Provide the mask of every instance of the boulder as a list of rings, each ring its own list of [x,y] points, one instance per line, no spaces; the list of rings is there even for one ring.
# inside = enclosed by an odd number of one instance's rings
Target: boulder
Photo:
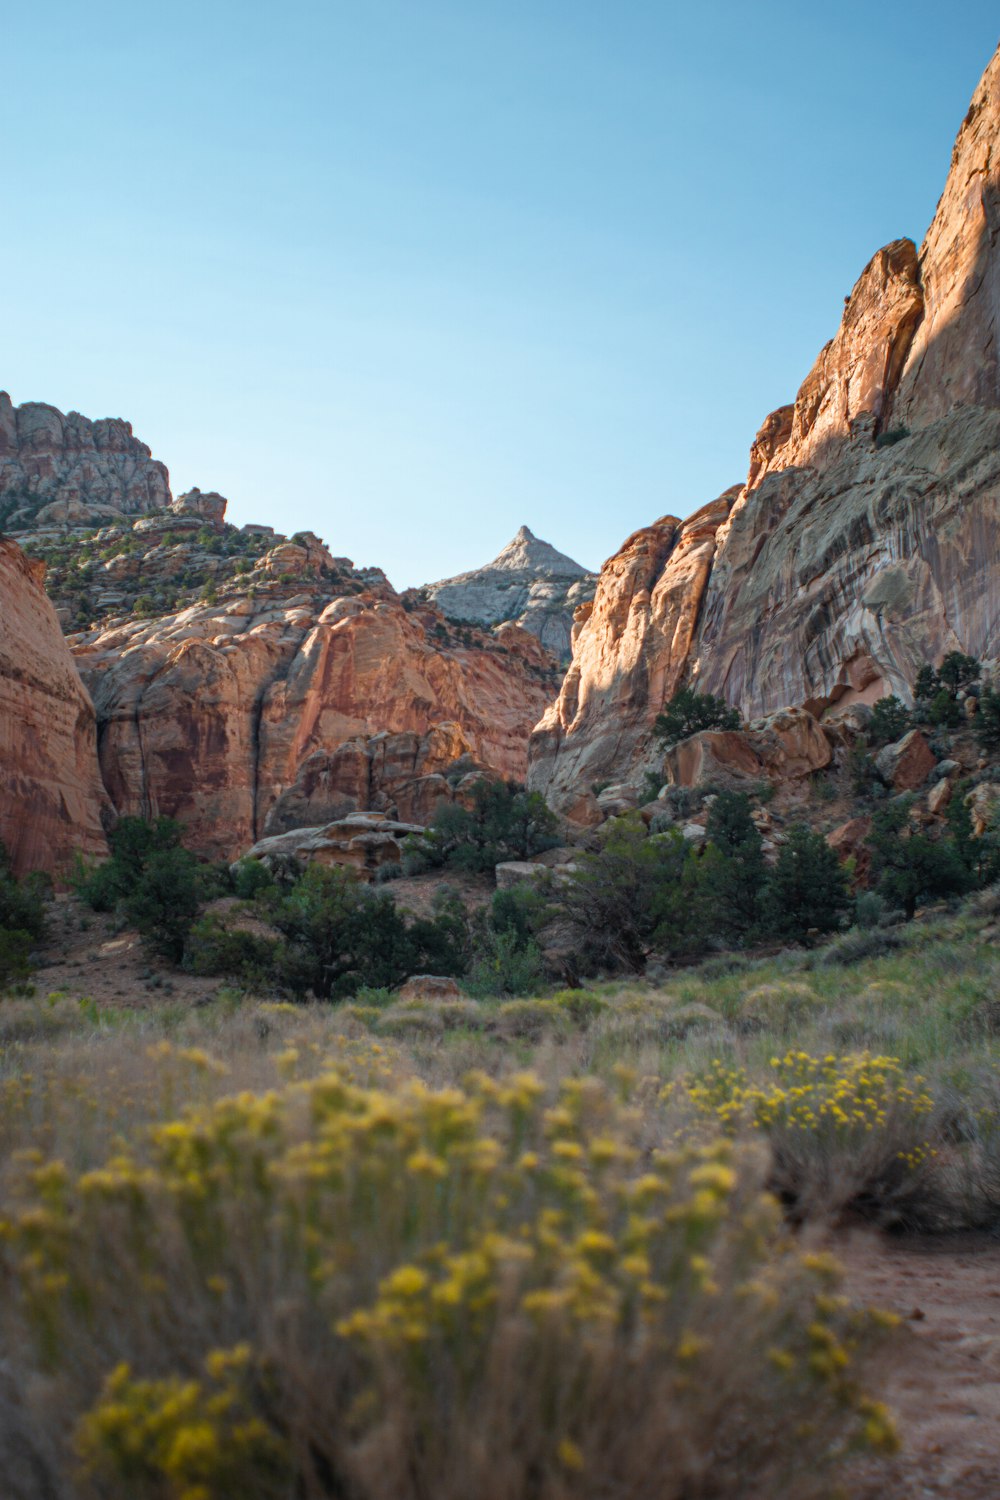
[[[943,815],[952,798],[952,784],[946,777],[934,783],[927,795],[927,806],[930,813],[935,816]]]
[[[259,860],[269,866],[292,858],[302,864],[339,865],[352,869],[361,879],[370,881],[385,866],[400,866],[404,839],[424,831],[421,826],[397,822],[377,813],[369,812],[350,815],[323,827],[301,828],[262,839],[248,850],[243,858]]]
[[[915,729],[910,731],[898,741],[883,748],[875,757],[876,768],[884,783],[898,791],[914,791],[923,785],[937,764],[935,755],[921,731]]]
[[[1000,810],[1000,784],[989,782],[982,782],[971,790],[964,799],[971,815],[973,837],[982,837],[993,828]]]
[[[528,861],[505,861],[495,867],[496,888],[503,890],[522,884],[543,884],[548,877],[548,871],[544,865]]]
[[[413,975],[396,991],[398,1001],[442,1001],[463,1000],[465,995],[453,977],[430,975]]]

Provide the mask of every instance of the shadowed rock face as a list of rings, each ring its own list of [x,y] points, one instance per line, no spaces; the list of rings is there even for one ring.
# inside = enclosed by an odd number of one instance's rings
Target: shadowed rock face
[[[88,526],[163,509],[171,503],[167,467],[152,458],[150,449],[133,436],[131,424],[119,419],[90,420],[75,412],[64,414],[44,403],[25,403],[15,409],[8,394],[0,390],[0,528],[15,534],[52,526]]]
[[[563,692],[538,725],[532,744],[530,781],[569,809],[592,780],[634,778],[659,759],[650,738],[651,723],[678,685],[689,680],[757,717],[794,704],[820,712],[837,701],[870,700],[892,691],[905,698],[919,665],[955,648],[988,658],[1000,654],[1000,379],[996,348],[1000,297],[1000,51],[986,71],[958,137],[944,194],[919,254],[909,240],[897,240],[874,255],[848,297],[838,333],[822,351],[793,402],[768,416],[752,444],[748,483],[687,523],[662,522],[630,539],[601,572],[592,612],[581,622]],[[686,529],[699,529],[696,545],[679,546]],[[667,593],[669,609],[651,607]]]
[[[560,660],[569,661],[574,610],[593,597],[596,578],[591,573],[522,526],[510,542],[489,565],[424,587],[419,593],[435,602],[449,618],[489,625],[511,620],[535,636]]]
[[[43,570],[31,563],[14,543],[0,537],[0,836],[19,875],[38,869],[56,872],[68,865],[75,850],[94,857],[107,850],[100,815],[103,795],[97,764],[94,710],[77,674],[40,576]]]

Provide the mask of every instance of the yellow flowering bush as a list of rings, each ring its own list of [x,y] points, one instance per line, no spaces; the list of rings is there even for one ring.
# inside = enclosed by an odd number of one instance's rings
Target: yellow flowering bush
[[[837,1297],[835,1267],[801,1255],[783,1235],[777,1203],[761,1191],[762,1151],[720,1136],[665,1148],[667,1113],[587,1078],[550,1092],[532,1075],[470,1076],[460,1089],[358,1082],[359,1060],[307,1075],[294,1047],[278,1059],[282,1078],[272,1089],[207,1098],[135,1135],[94,1169],[26,1156],[10,1169],[0,1237],[4,1342],[32,1351],[22,1431],[41,1451],[58,1448],[81,1496],[111,1500],[230,1500],[234,1496],[356,1497],[360,1500],[610,1497],[750,1494],[827,1495],[830,1462],[858,1443],[889,1449],[895,1441],[889,1416],[863,1389],[864,1359],[877,1322]]]
[[[928,1122],[935,1105],[920,1076],[909,1076],[896,1058],[865,1053],[817,1056],[792,1050],[770,1060],[771,1077],[764,1083],[752,1082],[745,1068],[715,1060],[702,1075],[685,1077],[664,1089],[665,1098],[685,1103],[712,1126],[731,1137],[743,1130],[761,1131],[768,1138],[773,1158],[771,1186],[787,1204],[794,1204],[800,1216],[835,1215],[848,1208],[885,1220],[906,1218],[920,1201],[922,1214],[928,1212],[928,1170],[936,1154]]]

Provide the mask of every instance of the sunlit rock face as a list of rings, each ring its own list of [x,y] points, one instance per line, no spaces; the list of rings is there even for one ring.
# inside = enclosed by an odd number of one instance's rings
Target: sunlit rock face
[[[648,742],[652,720],[680,684],[692,646],[705,589],[711,574],[717,534],[738,491],[732,490],[685,522],[667,516],[632,536],[602,570],[593,602],[577,611],[572,662],[559,695],[538,724],[531,742],[531,783],[561,807],[568,808],[579,790],[595,782],[621,779],[617,772],[630,769]]]
[[[442,773],[455,762],[481,765],[501,776],[524,779],[528,734],[558,681],[553,660],[533,637],[513,625],[475,635],[470,644],[443,638],[443,617],[433,606],[406,609],[389,587],[330,599],[329,587],[302,574],[294,597],[236,597],[148,620],[130,619],[72,637],[73,652],[98,712],[100,764],[106,786],[117,813],[179,818],[191,847],[211,857],[234,858],[264,834],[376,807],[421,821],[450,790]]]
[[[988,658],[1000,655],[1000,391],[996,347],[1000,294],[1000,52],[990,63],[959,133],[944,194],[923,246],[898,239],[874,255],[847,298],[839,330],[817,359],[794,400],[768,416],[753,442],[747,483],[686,523],[663,521],[630,539],[601,572],[592,612],[579,623],[572,662],[559,698],[540,721],[532,741],[530,780],[568,810],[591,781],[637,779],[657,761],[649,730],[659,710],[682,682],[721,696],[753,718],[793,705],[821,714],[834,703],[867,702],[893,690],[906,698],[918,666],[955,648]],[[679,545],[689,527],[697,532],[693,545]]]
[[[152,458],[149,448],[133,436],[131,424],[120,419],[90,420],[76,412],[64,414],[48,404],[30,402],[14,407],[8,394],[0,390],[0,528],[15,535],[55,526],[95,526],[127,516],[138,516],[162,509],[172,503],[166,466]]]
[[[417,592],[436,603],[450,619],[492,625],[510,620],[537,637],[559,660],[568,661],[571,654],[571,634],[575,609],[592,598],[597,578],[549,544],[535,537],[528,527],[522,526],[507,547],[488,565],[427,586]]]
[[[68,866],[75,851],[94,857],[107,850],[101,818],[103,795],[97,764],[94,708],[80,681],[51,604],[45,594],[38,565],[32,564],[14,542],[0,537],[0,837],[19,875],[38,869],[58,874]]]

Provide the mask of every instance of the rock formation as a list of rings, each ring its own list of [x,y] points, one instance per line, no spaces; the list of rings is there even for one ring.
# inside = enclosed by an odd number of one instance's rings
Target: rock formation
[[[118,813],[173,816],[185,823],[190,846],[213,857],[233,858],[264,835],[372,809],[424,820],[451,791],[445,772],[460,777],[479,764],[503,776],[524,779],[528,734],[557,681],[555,664],[535,639],[514,625],[501,626],[495,635],[478,631],[469,644],[454,638],[439,611],[430,606],[407,608],[385,583],[344,594],[311,570],[310,550],[305,546],[288,548],[283,563],[300,567],[296,577],[283,573],[251,597],[234,579],[217,600],[149,619],[125,618],[71,638],[75,658],[97,706],[101,771],[112,802]]]
[[[527,526],[522,526],[507,547],[488,565],[424,587],[417,594],[436,603],[450,619],[490,625],[513,621],[540,640],[559,660],[568,661],[571,653],[571,634],[574,611],[593,597],[596,578],[573,560],[534,536]]]
[[[29,560],[15,543],[0,537],[0,835],[18,875],[37,869],[59,872],[77,850],[91,857],[107,850],[101,820],[103,792],[98,774],[94,709],[76,671],[41,580],[42,568]]]
[[[0,390],[0,529],[17,534],[53,527],[94,526],[126,516],[137,516],[165,508],[171,501],[167,468],[151,457],[150,449],[134,437],[131,425],[120,419],[89,420],[75,411],[64,415],[52,406],[31,402],[14,407],[8,394]]]
[[[896,240],[875,255],[848,296],[838,333],[820,354],[794,401],[768,416],[752,445],[748,481],[682,525],[670,517],[630,539],[602,571],[592,609],[579,611],[573,660],[559,698],[543,718],[533,738],[530,781],[566,811],[581,803],[591,782],[637,778],[660,760],[649,734],[654,718],[680,683],[723,696],[752,719],[794,705],[822,713],[836,703],[866,702],[891,691],[906,699],[918,666],[956,648],[986,659],[1000,655],[1000,377],[996,351],[1000,298],[1000,50],[986,71],[958,136],[946,189],[920,252],[907,240]]]

